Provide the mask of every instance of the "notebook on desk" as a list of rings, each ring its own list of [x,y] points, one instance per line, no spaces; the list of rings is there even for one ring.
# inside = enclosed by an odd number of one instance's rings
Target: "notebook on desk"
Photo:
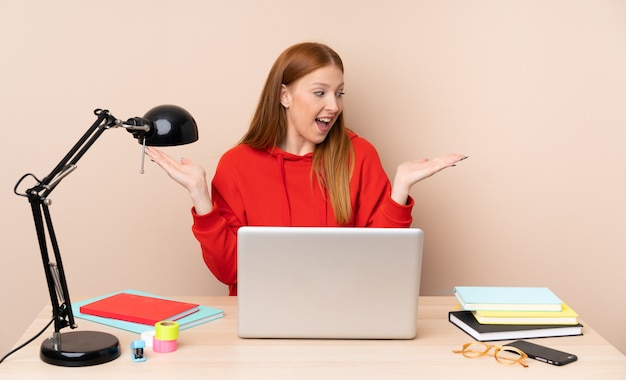
[[[415,337],[421,270],[423,233],[420,229],[376,228],[272,227],[241,227],[238,232],[238,335],[243,338],[308,338],[331,339],[411,339]]]

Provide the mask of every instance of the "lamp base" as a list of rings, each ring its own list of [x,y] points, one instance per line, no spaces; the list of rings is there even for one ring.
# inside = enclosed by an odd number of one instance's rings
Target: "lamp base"
[[[119,341],[116,337],[108,333],[93,331],[73,331],[75,332],[60,333],[57,338],[53,337],[43,341],[41,346],[40,357],[44,362],[58,366],[75,367],[88,366],[106,363],[119,357],[121,353]]]

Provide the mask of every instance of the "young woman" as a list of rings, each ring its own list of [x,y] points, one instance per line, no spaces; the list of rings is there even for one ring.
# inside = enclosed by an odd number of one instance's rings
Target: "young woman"
[[[218,164],[210,191],[203,167],[187,159],[175,160],[156,148],[148,148],[147,155],[188,191],[192,199],[193,233],[201,245],[204,261],[217,279],[228,285],[231,296],[237,294],[236,234],[239,227],[246,225],[269,226],[410,227],[413,202],[409,195],[410,186],[466,158],[459,154],[451,154],[429,160],[423,159],[399,164],[392,186],[382,166],[375,148],[367,141],[346,128],[343,117],[343,64],[337,53],[327,46],[319,43],[300,43],[285,50],[271,68],[249,129],[238,145],[225,153]]]

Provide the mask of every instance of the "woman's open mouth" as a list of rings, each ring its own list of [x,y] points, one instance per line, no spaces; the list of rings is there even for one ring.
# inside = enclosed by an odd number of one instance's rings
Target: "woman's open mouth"
[[[315,120],[318,127],[321,131],[326,132],[330,129],[332,125],[330,124],[332,120],[331,118],[316,118]]]

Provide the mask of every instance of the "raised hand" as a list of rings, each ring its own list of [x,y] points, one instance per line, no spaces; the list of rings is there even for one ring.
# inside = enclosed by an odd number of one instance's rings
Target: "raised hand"
[[[430,159],[424,158],[405,162],[399,165],[397,169],[392,188],[392,199],[400,204],[406,204],[411,187],[418,182],[435,174],[446,168],[453,166],[458,162],[468,157],[460,154],[450,154]]]
[[[177,161],[157,148],[151,147],[146,147],[146,154],[150,159],[158,165],[175,181],[187,189],[191,197],[194,207],[196,213],[200,215],[208,213],[212,210],[212,203],[208,185],[204,168],[188,159],[182,157]]]

